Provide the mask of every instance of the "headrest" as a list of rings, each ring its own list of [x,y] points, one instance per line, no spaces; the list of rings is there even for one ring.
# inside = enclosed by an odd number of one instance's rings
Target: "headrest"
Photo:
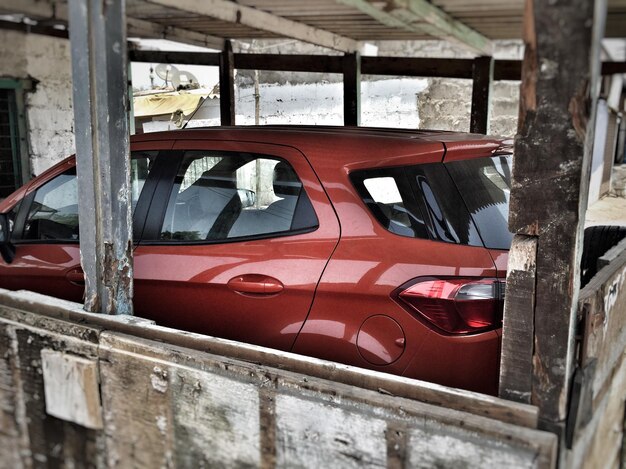
[[[298,196],[301,188],[301,184],[296,174],[289,164],[281,161],[274,166],[273,181],[273,188],[275,195],[279,197],[294,196]]]

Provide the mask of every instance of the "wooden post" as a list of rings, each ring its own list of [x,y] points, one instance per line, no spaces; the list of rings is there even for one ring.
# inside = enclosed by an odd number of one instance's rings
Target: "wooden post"
[[[220,69],[219,73],[220,95],[220,107],[221,125],[226,126],[230,126],[235,125],[235,110],[234,87],[234,56],[231,43],[230,41],[225,41],[225,45],[220,57]]]
[[[345,54],[343,61],[343,72],[344,126],[356,126],[360,125],[360,99],[361,63],[360,53],[356,53]]]
[[[78,179],[81,262],[85,278],[85,310],[110,314],[132,314],[133,273],[132,262],[132,231],[130,193],[130,172],[128,110],[127,54],[124,0],[70,0],[69,8],[74,114]]]
[[[472,95],[470,130],[471,133],[489,134],[489,120],[491,108],[491,103],[492,87],[494,71],[494,61],[492,57],[482,56],[474,59],[472,76],[473,80]]]
[[[515,145],[509,225],[515,236],[510,254],[510,262],[505,305],[500,394],[505,397],[531,403],[539,407],[541,428],[562,433],[567,413],[568,397],[574,362],[574,336],[577,323],[577,304],[582,234],[589,182],[590,150],[594,127],[593,119],[600,72],[600,45],[606,14],[606,1],[574,0],[554,6],[539,0],[526,0],[524,33],[526,46],[522,72],[519,130]]]

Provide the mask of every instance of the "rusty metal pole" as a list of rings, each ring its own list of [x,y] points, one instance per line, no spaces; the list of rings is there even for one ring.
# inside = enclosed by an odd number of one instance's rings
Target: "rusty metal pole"
[[[69,19],[72,62],[73,94],[79,199],[81,263],[85,274],[85,310],[110,314],[132,314],[133,273],[132,264],[132,229],[130,199],[127,62],[125,0],[69,0]]]

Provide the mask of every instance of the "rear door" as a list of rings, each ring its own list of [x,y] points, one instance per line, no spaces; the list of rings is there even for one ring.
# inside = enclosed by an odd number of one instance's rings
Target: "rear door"
[[[339,239],[339,223],[324,190],[305,157],[296,149],[278,145],[225,141],[203,141],[178,141],[174,147],[176,154],[167,177],[162,177],[152,202],[142,240],[135,252],[135,304],[137,315],[153,319],[160,324],[285,350],[290,349],[308,314],[319,279]]]

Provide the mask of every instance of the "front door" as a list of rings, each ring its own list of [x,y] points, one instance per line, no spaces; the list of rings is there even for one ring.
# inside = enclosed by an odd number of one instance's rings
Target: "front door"
[[[71,159],[53,169],[39,180],[35,180],[31,189],[19,203],[19,210],[14,210],[12,239],[16,252],[13,262],[8,265],[0,259],[0,287],[12,290],[28,290],[76,302],[83,302],[84,280],[80,260],[77,179],[75,161]],[[155,161],[158,150],[137,150],[132,153],[131,168],[131,199],[133,211],[140,201],[145,209],[138,220],[136,216],[134,225],[142,227],[141,217],[145,217],[150,198],[143,194],[143,189]]]

